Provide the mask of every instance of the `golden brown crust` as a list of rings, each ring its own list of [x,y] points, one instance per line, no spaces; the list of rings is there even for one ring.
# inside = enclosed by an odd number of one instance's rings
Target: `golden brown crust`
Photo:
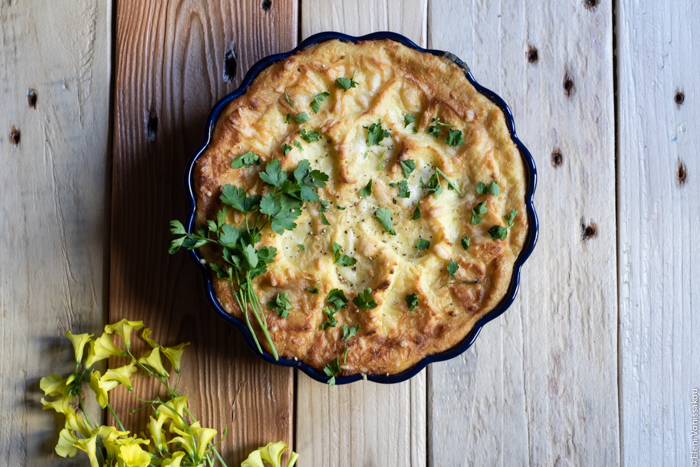
[[[342,326],[360,325],[357,335],[348,341],[347,363],[341,366],[344,374],[394,374],[405,370],[429,354],[445,351],[462,341],[479,318],[494,308],[505,294],[528,229],[524,200],[526,185],[523,161],[509,134],[502,111],[474,89],[458,66],[445,58],[422,53],[388,40],[353,44],[334,40],[313,46],[262,71],[245,93],[221,112],[210,147],[196,163],[195,174],[198,225],[215,216],[222,186],[228,183],[259,194],[264,189],[257,172],[273,159],[279,159],[285,171],[294,169],[302,158],[331,176],[327,186],[319,191],[321,198],[333,202],[326,215],[331,225],[322,225],[317,203],[306,203],[295,230],[279,235],[265,228],[262,243],[279,249],[268,272],[256,279],[255,286],[265,311],[273,341],[281,357],[296,357],[318,370],[343,353]],[[332,288],[343,289],[351,303],[335,315],[339,325],[323,330],[325,297]],[[436,138],[425,132],[435,116],[463,131],[465,143],[455,148]],[[418,181],[427,181],[437,166],[460,187],[462,197],[442,183],[444,190],[438,199],[426,196]],[[405,179],[398,161],[413,159],[417,167],[409,179],[410,198],[397,198],[397,189],[388,185]],[[228,312],[242,318],[227,283],[214,277],[216,295]],[[379,120],[393,136],[368,149],[364,127]],[[266,308],[266,303],[285,291],[294,306],[285,320]],[[514,209],[519,212],[505,240],[492,240],[486,230],[494,225],[505,225],[504,217]],[[231,160],[249,150],[261,156],[261,167],[231,169]],[[397,236],[388,235],[373,216],[378,207],[390,208]],[[333,265],[332,242],[341,244],[345,253],[359,260],[353,268]],[[351,300],[368,286],[379,306],[371,310],[358,310]],[[445,267],[451,258],[461,266],[453,280],[481,282],[440,287],[449,279]],[[476,184],[495,180],[503,191],[497,196],[476,193]],[[489,207],[482,223],[471,225],[471,208],[483,201]],[[358,86],[345,92],[334,85],[337,77],[350,77],[355,70]],[[317,115],[308,108],[314,95],[326,91],[330,93]],[[302,128],[322,133],[320,142],[304,143],[298,135]],[[309,121],[302,125],[284,123],[285,114],[308,113]],[[420,297],[417,309],[409,311],[404,297],[413,292]],[[296,140],[303,143],[303,152],[295,147],[284,157],[280,146]],[[373,179],[373,196],[359,198],[359,190]],[[414,248],[419,237],[432,241],[427,252]],[[403,123],[405,114],[415,115],[417,133]],[[203,250],[206,260],[220,262],[214,250]],[[418,221],[410,219],[418,202],[423,216]],[[465,236],[471,237],[471,246],[465,252],[459,242]],[[242,222],[241,213],[229,213],[229,223]],[[383,170],[377,170],[382,151],[386,151]],[[311,294],[305,289],[317,286],[320,294]],[[284,99],[287,92],[296,110]]]

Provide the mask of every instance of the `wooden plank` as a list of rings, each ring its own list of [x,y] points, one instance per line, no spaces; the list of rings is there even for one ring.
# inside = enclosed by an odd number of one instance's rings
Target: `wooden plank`
[[[304,465],[323,466],[374,466],[385,465],[426,466],[426,397],[425,372],[421,372],[409,381],[394,385],[380,385],[368,382],[359,382],[344,386],[328,388],[299,372],[297,385],[296,448]],[[381,30],[390,30],[404,34],[418,44],[425,45],[427,0],[340,1],[304,0],[302,4],[302,33],[304,37],[326,30],[333,30],[354,35],[360,35]]]
[[[293,442],[293,370],[264,363],[249,350],[239,333],[219,319],[205,302],[201,277],[184,252],[171,257],[167,252],[169,219],[183,219],[186,207],[183,183],[185,162],[203,139],[206,116],[214,103],[237,86],[247,69],[259,58],[295,47],[297,36],[297,1],[277,0],[271,3],[236,0],[181,0],[166,2],[119,2],[117,6],[116,70],[110,317],[111,322],[121,318],[143,319],[165,345],[188,340],[194,345],[186,350],[183,365],[183,392],[189,395],[194,412],[207,425],[220,430],[227,425],[229,433],[222,446],[228,465],[238,465],[251,450],[272,441]],[[144,426],[145,411],[127,417],[127,412],[139,404],[124,394],[116,402],[119,413],[136,426]],[[135,391],[149,394],[155,388],[141,384]]]
[[[518,133],[534,157],[540,174],[535,203],[541,226],[538,246],[523,270],[520,295],[507,314],[485,327],[474,346],[459,359],[430,366],[428,374],[430,465],[615,465],[619,463],[617,360],[617,327],[613,71],[611,2],[601,2],[596,8],[587,8],[581,0],[548,3],[507,0],[500,2],[452,0],[429,3],[428,46],[455,53],[470,65],[478,82],[500,94],[513,109]],[[528,54],[530,45],[538,52]]]
[[[700,320],[696,317],[700,279],[693,271],[700,258],[700,247],[695,239],[700,228],[700,215],[696,204],[700,166],[698,155],[700,144],[700,82],[696,65],[700,60],[698,43],[700,23],[700,4],[691,0],[652,3],[621,0],[618,11],[619,51],[619,119],[618,190],[620,305],[621,420],[624,465],[651,465],[660,466],[697,465],[698,443],[698,417],[697,392],[700,387],[700,363],[696,349],[700,330]]]
[[[107,172],[109,123],[111,2],[91,0],[66,0],[51,2],[36,1],[0,2],[0,245],[0,342],[0,421],[0,464],[11,466],[85,465],[85,458],[76,457],[73,461],[61,459],[53,452],[64,417],[41,409],[39,378],[52,373],[69,374],[73,368],[73,347],[63,334],[67,328],[77,332],[97,332],[104,323],[106,252],[104,246],[107,239],[105,200],[109,185]],[[29,106],[28,92],[34,91],[35,103]],[[10,134],[14,127],[17,131],[15,145]]]

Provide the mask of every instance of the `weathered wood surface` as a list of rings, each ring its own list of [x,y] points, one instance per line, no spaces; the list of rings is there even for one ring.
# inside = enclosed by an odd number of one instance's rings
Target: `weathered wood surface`
[[[459,359],[430,366],[428,373],[429,401],[429,456],[431,465],[506,465],[609,466],[619,464],[617,365],[617,315],[614,118],[611,2],[602,2],[595,8],[587,8],[583,1],[544,2],[447,0],[429,3],[428,47],[451,51],[467,62],[479,82],[501,95],[513,111],[519,135],[534,156],[540,176],[535,201],[540,221],[539,243],[523,270],[520,295],[506,314],[486,326],[472,348]],[[527,54],[531,45],[538,53]]]
[[[69,328],[76,332],[96,332],[103,325],[106,296],[106,225],[105,196],[108,192],[110,60],[111,3],[86,0],[40,1],[0,2],[0,238],[0,325],[1,331],[0,350],[0,464],[10,466],[84,465],[85,459],[62,460],[54,452],[63,417],[41,409],[39,378],[52,373],[69,374],[73,368],[73,347],[63,334]],[[30,89],[35,92],[36,102],[31,108],[27,96]],[[14,127],[17,131],[14,142],[11,133]]]
[[[698,74],[700,59],[700,3],[690,0],[667,2],[635,2],[621,0],[618,9],[619,111],[618,191],[620,303],[621,420],[623,465],[691,466],[693,445],[698,455],[698,405],[692,406],[693,390],[700,390],[700,320],[697,316],[700,277],[695,270],[700,259],[700,247],[697,240],[700,224],[697,196],[700,171],[700,78]]]
[[[426,466],[426,397],[425,372],[422,372],[407,382],[388,386],[367,382],[360,382],[345,386],[329,388],[299,373],[297,382],[296,445],[302,465],[317,466]],[[420,44],[425,46],[426,28],[426,0],[359,1],[303,0],[302,5],[302,37],[326,30],[333,30],[355,35],[361,35],[380,30],[392,30],[403,34]]]
[[[169,219],[183,219],[186,207],[183,180],[185,162],[202,141],[206,116],[215,102],[237,86],[247,69],[260,57],[294,48],[297,38],[297,1],[277,0],[271,3],[236,0],[182,0],[149,2],[119,1],[117,7],[116,64],[110,296],[110,321],[122,318],[142,319],[153,328],[156,338],[167,344],[190,340],[194,346],[186,349],[183,365],[184,392],[192,396],[191,405],[206,426],[230,428],[222,447],[228,465],[238,465],[251,450],[272,441],[293,442],[293,370],[266,364],[251,352],[237,331],[216,317],[204,298],[201,276],[184,252],[171,257],[167,254]],[[132,423],[143,423],[146,412],[125,416],[138,402],[123,393],[116,402],[119,413]],[[154,387],[138,384],[135,391],[148,394]]]

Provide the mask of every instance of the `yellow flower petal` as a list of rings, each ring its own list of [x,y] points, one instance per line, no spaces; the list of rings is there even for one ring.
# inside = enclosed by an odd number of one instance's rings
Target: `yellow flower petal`
[[[185,450],[192,456],[194,455],[194,444],[192,438],[187,434],[175,428],[176,431],[181,432],[182,436],[173,437],[168,443],[180,443]]]
[[[89,438],[93,433],[83,416],[78,414],[66,414],[66,419],[65,428],[74,432],[80,433],[83,437]]]
[[[93,336],[93,334],[88,334],[86,333],[75,335],[69,330],[65,331],[65,336],[70,339],[73,345],[76,359],[76,362],[79,363],[82,361],[84,349],[85,346],[90,340]]]
[[[130,348],[130,335],[133,330],[140,330],[143,326],[143,321],[131,321],[123,319],[118,322],[114,324],[105,326],[105,332],[109,334],[115,333],[121,336],[124,342],[125,347],[128,349]]]
[[[184,417],[188,399],[185,395],[180,397],[174,398],[167,402],[159,405],[156,412],[160,418],[161,414],[171,420],[170,428],[170,432],[173,433],[175,428],[185,430]]]
[[[160,353],[160,348],[156,347],[149,352],[146,356],[139,358],[138,362],[142,364],[150,367],[161,376],[169,376],[169,373],[165,369],[163,365]]]
[[[134,443],[134,444],[125,445],[120,447],[120,451],[117,457],[118,465],[120,467],[147,467],[151,461],[151,457],[148,452],[144,451],[138,444]]]
[[[298,453],[294,452],[292,452],[290,456],[290,458],[288,462],[287,467],[293,467],[298,459],[299,455]]]
[[[111,356],[125,356],[126,353],[113,344],[110,333],[104,332],[97,340],[91,341],[86,362],[86,367],[90,367],[97,362],[108,358]]]
[[[40,387],[44,392],[46,396],[52,396],[65,395],[68,393],[67,380],[56,374],[52,374],[41,378],[40,383]]]
[[[216,436],[217,432],[216,430],[209,428],[197,428],[192,430],[195,436],[197,441],[197,454],[199,458],[203,458],[206,451],[211,440]]]
[[[156,421],[151,415],[148,427],[148,429],[154,442],[156,448],[162,451],[167,450],[167,441],[165,436],[165,432],[162,427],[165,422],[168,418],[166,415],[161,413]]]
[[[151,339],[150,340],[151,329],[147,328],[144,328],[141,335],[144,340],[153,348],[157,347],[160,345],[158,343]]]
[[[185,342],[173,347],[160,347],[163,354],[171,363],[175,372],[178,373],[180,372],[180,362],[183,352],[184,347],[191,344],[189,342]]]
[[[161,467],[179,467],[183,457],[186,456],[184,452],[179,451],[174,453],[170,459],[164,459],[161,465]]]
[[[88,455],[90,462],[90,467],[100,467],[96,455],[96,440],[97,434],[93,434],[90,438],[84,439],[80,439],[73,445],[77,448],[83,451]]]
[[[128,390],[134,389],[130,380],[130,375],[137,371],[137,368],[135,364],[132,363],[115,369],[108,369],[105,373],[101,378],[102,382],[116,381],[124,385]]]
[[[60,456],[65,458],[68,457],[74,457],[77,453],[77,449],[75,446],[75,444],[78,440],[69,430],[64,428],[59,434],[58,442],[55,448],[56,453]]]
[[[96,371],[92,371],[89,386],[95,394],[98,402],[102,408],[106,408],[108,401],[108,392],[119,384],[117,381],[102,381],[101,378],[100,372],[95,370]]]
[[[75,410],[71,403],[74,397],[69,395],[65,395],[53,401],[48,401],[43,398],[40,400],[43,406],[43,410],[48,410],[52,409],[59,413],[66,414],[75,414]]]
[[[241,467],[264,467],[264,465],[259,450],[251,452],[249,456],[241,465]]]
[[[264,447],[258,448],[261,454],[261,458],[265,461],[271,463],[275,467],[280,467],[281,458],[284,451],[290,448],[282,441],[275,443],[270,443]]]
[[[115,458],[119,452],[121,446],[118,441],[122,437],[128,436],[129,431],[118,431],[114,426],[106,426],[102,425],[92,433],[98,435],[101,439],[106,448],[109,458]]]

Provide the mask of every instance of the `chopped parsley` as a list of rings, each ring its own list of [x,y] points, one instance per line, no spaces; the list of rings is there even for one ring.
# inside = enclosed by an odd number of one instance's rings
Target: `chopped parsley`
[[[359,194],[362,198],[366,198],[372,195],[372,185],[373,181],[371,178],[368,183],[361,189]]]
[[[411,173],[415,170],[416,166],[414,161],[412,160],[407,160],[405,161],[400,161],[399,163],[403,171],[405,179],[409,178]]]
[[[362,292],[361,292],[353,299],[353,303],[361,310],[367,310],[377,308],[378,304],[372,296],[372,292],[371,288],[367,288]]]
[[[354,80],[354,75],[355,77],[356,70],[354,70],[351,78],[340,77],[336,79],[336,83],[337,87],[346,91],[357,86],[358,83]]]
[[[382,171],[384,167],[384,162],[385,164],[384,158],[386,154],[386,150],[384,150],[381,155],[380,158],[377,169],[378,171]]]
[[[300,243],[296,245],[303,251],[305,251],[305,246],[302,244]]]
[[[368,131],[367,138],[367,142],[368,146],[378,145],[384,138],[388,138],[393,135],[387,130],[383,129],[380,118],[377,123],[372,123],[369,127],[363,126]]]
[[[322,324],[323,331],[329,327],[334,327],[338,322],[335,318],[336,313],[347,306],[348,300],[343,291],[339,289],[333,289],[327,294],[326,300],[330,305],[322,308],[322,310],[327,316],[329,320]]]
[[[457,191],[458,194],[461,195],[461,192],[455,183],[450,180],[439,168],[435,168],[437,174],[438,174],[447,181],[448,185],[448,189],[451,190]]]
[[[292,118],[297,124],[302,124],[307,122],[309,118],[306,112],[302,112]]]
[[[468,236],[463,237],[460,242],[464,250],[466,250],[469,248],[470,244],[470,237]]]
[[[308,132],[304,129],[302,129],[300,135],[302,139],[308,143],[316,142],[319,141],[320,137],[320,133],[314,130],[312,130]]]
[[[335,205],[336,209],[341,210],[341,211],[346,209],[347,208],[343,207],[336,205],[336,207]]]
[[[248,168],[255,164],[260,165],[260,160],[259,156],[248,150],[247,152],[233,159],[231,165],[232,168],[237,169],[244,167]]]
[[[343,331],[343,335],[340,339],[344,342],[348,342],[346,341],[351,338],[356,334],[359,329],[360,325],[359,324],[348,328],[347,326],[343,325],[342,327]]]
[[[293,144],[301,151],[303,151],[303,147],[302,147],[301,143],[300,143],[296,140],[294,140]]]
[[[515,210],[512,210],[510,214],[506,216],[504,216],[505,221],[506,220],[508,227],[512,227],[514,223],[515,217],[517,215],[518,211],[514,209]]]
[[[288,104],[294,109],[296,109],[295,105],[293,103],[290,99],[287,93],[285,93],[285,98]]]
[[[388,208],[380,208],[375,212],[375,216],[379,222],[386,231],[392,235],[397,235],[397,234],[392,225],[391,212]]]
[[[324,366],[324,372],[329,378],[327,382],[328,386],[331,387],[335,385],[335,376],[341,373],[340,363],[338,356],[332,361]]]
[[[411,217],[411,220],[417,220],[421,219],[420,205],[417,203],[414,211]]]
[[[390,186],[393,187],[398,188],[399,192],[398,197],[401,198],[409,198],[410,196],[410,191],[409,189],[407,180],[402,180],[401,182],[397,183],[390,183]]]
[[[454,125],[443,123],[439,121],[439,118],[432,118],[431,121],[435,125],[430,125],[427,129],[427,133],[431,135],[436,138],[440,137],[442,129],[441,127],[446,127],[450,128],[454,127]]]
[[[431,241],[420,238],[417,241],[416,247],[417,249],[422,251],[427,250],[430,246],[430,242]]]
[[[289,299],[288,293],[284,292],[286,293],[278,294],[275,299],[268,302],[268,308],[273,311],[277,313],[279,317],[287,319],[289,311],[292,307],[291,303]]]
[[[440,181],[439,176],[436,171],[430,178],[428,184],[425,184],[422,179],[420,183],[422,188],[426,190],[426,196],[433,194],[436,200],[443,190]]]
[[[455,147],[462,145],[464,143],[465,139],[462,131],[449,128],[448,135],[445,141],[448,145]]]
[[[418,296],[416,293],[406,294],[405,299],[406,303],[409,310],[409,311],[413,311],[418,305]]]
[[[451,282],[449,279],[455,276],[459,268],[459,264],[452,259],[451,258],[446,268],[448,273],[448,281],[444,285],[440,287],[441,289],[450,284],[456,285],[457,284],[480,284],[480,281],[471,281]]]
[[[495,225],[489,229],[487,231],[490,236],[494,241],[497,240],[505,240],[507,236],[507,228],[499,225]]]
[[[474,225],[481,223],[483,219],[482,215],[487,213],[488,209],[485,202],[480,202],[476,206],[472,208],[472,215],[470,223]]]
[[[318,113],[320,109],[321,105],[321,102],[325,100],[325,98],[329,96],[331,94],[328,92],[324,92],[317,94],[310,103],[310,106],[314,113]]]
[[[292,117],[293,116],[289,113],[287,113],[284,118],[284,123],[287,124],[291,121]]]
[[[283,143],[281,146],[282,151],[285,156],[292,150],[292,147],[289,145]]]
[[[318,284],[318,280],[314,288],[306,288],[305,290],[313,294],[319,294]]]
[[[500,195],[501,191],[500,186],[493,180],[487,187],[483,182],[479,182],[476,187],[477,193],[482,194],[490,194],[494,196]]]
[[[339,244],[334,241],[332,246],[334,257],[334,264],[338,264],[338,265],[347,267],[355,265],[358,261],[356,259],[341,253],[343,247]]]
[[[415,121],[415,116],[408,114],[407,113],[404,117],[404,128],[405,128],[412,123],[416,122]]]

